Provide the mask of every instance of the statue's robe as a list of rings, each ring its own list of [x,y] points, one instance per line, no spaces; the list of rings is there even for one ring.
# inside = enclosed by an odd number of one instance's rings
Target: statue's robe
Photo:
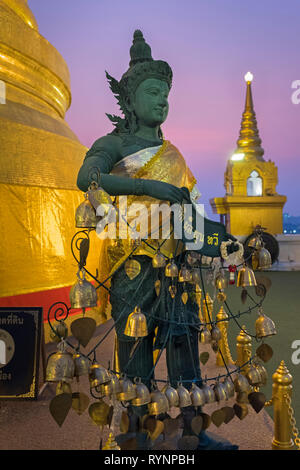
[[[184,158],[177,148],[167,140],[160,146],[146,148],[124,158],[114,166],[111,174],[125,177],[155,180],[172,184],[180,188],[185,187],[189,190],[192,200],[196,202],[200,195],[196,185],[196,179],[187,165]],[[177,251],[177,255],[184,250],[184,244],[175,240],[173,232],[169,238],[163,240],[159,238],[151,239],[150,227],[158,237],[158,227],[153,227],[154,215],[157,215],[156,220],[160,220],[160,226],[164,226],[165,234],[171,221],[158,219],[158,205],[169,203],[147,196],[139,196],[131,195],[126,197],[128,210],[134,204],[141,204],[148,209],[148,231],[146,235],[140,230],[141,237],[146,239],[147,243],[142,243],[134,253],[134,255],[144,255],[153,258],[159,246],[162,254],[169,258]],[[99,263],[99,280],[102,282],[108,278],[110,279],[113,274],[124,262],[132,251],[132,237],[118,238],[119,222],[116,223],[116,239],[107,238],[102,240]],[[100,308],[102,313],[110,311],[108,290],[100,288]],[[124,197],[117,196],[115,203],[116,207],[122,211],[121,204],[125,201]],[[129,225],[138,215],[127,217]],[[109,280],[105,285],[110,287]],[[151,217],[152,227],[150,223],[150,213]],[[152,215],[150,208],[152,204]]]

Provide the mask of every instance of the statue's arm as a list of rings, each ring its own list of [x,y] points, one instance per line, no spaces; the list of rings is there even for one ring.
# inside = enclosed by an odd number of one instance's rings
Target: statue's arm
[[[147,195],[151,197],[172,202],[182,202],[183,196],[180,188],[160,181],[134,178],[117,176],[109,174],[115,165],[121,158],[121,139],[115,136],[107,135],[97,140],[86,154],[83,164],[79,171],[77,179],[77,185],[80,190],[86,192],[91,182],[89,179],[93,168],[98,168],[100,173],[100,186],[109,194],[113,196],[120,195]]]

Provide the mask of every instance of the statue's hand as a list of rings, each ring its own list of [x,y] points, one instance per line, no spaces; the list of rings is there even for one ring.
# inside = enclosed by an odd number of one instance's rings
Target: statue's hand
[[[143,183],[144,185],[144,193],[149,196],[157,199],[164,200],[168,201],[172,203],[182,203],[184,196],[184,194],[181,189],[171,184],[159,181],[153,180],[147,180],[145,179]]]

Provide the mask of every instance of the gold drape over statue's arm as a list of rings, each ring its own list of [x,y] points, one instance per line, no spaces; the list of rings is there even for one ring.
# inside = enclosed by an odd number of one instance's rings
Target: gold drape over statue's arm
[[[151,156],[145,159],[145,155],[148,150],[147,148],[125,158],[115,166],[111,173],[114,174],[122,174],[129,177],[134,178],[150,179],[172,184],[178,187],[187,187],[191,193],[195,186],[196,180],[178,149],[168,141],[164,141],[163,145]],[[112,275],[116,270],[126,259],[132,251],[131,240],[129,238],[123,239],[117,238],[112,240],[108,238],[101,241],[101,251],[99,261],[99,280],[102,282]],[[148,215],[150,211],[151,204],[168,204],[168,201],[163,201],[146,196],[139,196],[131,195],[127,197],[127,203],[128,209],[133,203],[142,204],[148,209]],[[135,255],[147,255],[151,257],[155,256],[155,250],[162,241],[163,240],[147,238],[147,242],[155,249],[153,250],[144,243],[135,251]],[[161,251],[165,256],[169,257],[174,253],[177,242],[178,241],[171,237],[161,246]],[[105,288],[99,288],[100,309],[102,313],[109,313],[108,294]],[[178,254],[183,247],[182,242],[178,250]],[[119,209],[119,204],[120,196],[117,199],[117,206]],[[104,284],[109,288],[109,283]],[[130,216],[127,221],[130,223]]]

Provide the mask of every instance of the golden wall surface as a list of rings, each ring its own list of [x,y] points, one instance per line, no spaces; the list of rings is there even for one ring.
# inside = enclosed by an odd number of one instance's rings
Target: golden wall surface
[[[6,93],[6,104],[0,104],[0,190],[1,206],[0,210],[1,228],[0,248],[1,252],[0,277],[0,297],[10,296],[48,290],[74,284],[76,280],[77,265],[71,254],[70,244],[75,231],[75,209],[83,199],[83,193],[78,190],[76,184],[77,175],[87,148],[81,144],[64,119],[67,110],[71,104],[70,78],[68,67],[60,54],[38,31],[37,23],[25,0],[0,0],[0,79],[5,83]],[[99,241],[96,235],[93,239],[88,267],[94,274],[98,267],[97,246]]]

